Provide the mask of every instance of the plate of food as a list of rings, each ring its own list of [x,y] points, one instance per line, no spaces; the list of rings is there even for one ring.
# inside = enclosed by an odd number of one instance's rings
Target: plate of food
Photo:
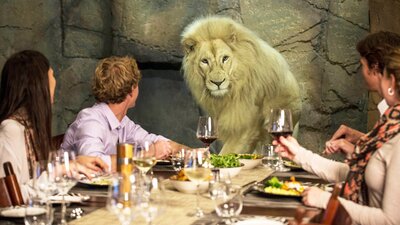
[[[221,176],[232,178],[238,175],[243,167],[244,167],[244,164],[241,164],[237,155],[237,154],[232,153],[232,154],[219,155],[215,154],[211,154],[210,161],[213,168],[218,169],[219,169],[220,175]]]
[[[253,187],[253,189],[259,192],[259,193],[268,197],[285,197],[296,198],[301,199],[301,194],[304,190],[306,188],[301,182],[297,181],[296,181],[294,177],[290,177],[290,180],[285,181],[281,180],[280,180],[275,176],[270,179],[265,182],[266,183],[261,183]]]
[[[292,171],[297,170],[303,170],[301,166],[290,160],[283,160],[283,162],[284,166],[292,170]]]
[[[101,176],[95,177],[89,180],[89,179],[85,177],[78,181],[78,183],[91,186],[106,187],[107,187],[110,185],[112,185],[113,180],[111,175],[103,175],[105,176]]]
[[[244,170],[251,169],[255,168],[256,167],[261,164],[263,156],[258,154],[238,154],[239,162],[242,164],[244,164],[243,168]]]

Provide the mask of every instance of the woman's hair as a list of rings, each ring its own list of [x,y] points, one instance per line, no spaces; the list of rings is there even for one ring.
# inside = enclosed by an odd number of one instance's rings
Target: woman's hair
[[[400,95],[400,47],[393,51],[385,57],[385,64],[386,76],[394,75],[395,79],[396,84],[395,89],[399,97]]]
[[[37,160],[47,159],[48,153],[51,149],[51,116],[52,116],[48,74],[50,67],[48,59],[38,51],[29,50],[25,50],[12,55],[6,62],[2,70],[1,76],[0,97],[0,123],[16,113],[20,109],[25,109],[33,130],[33,146],[36,156],[42,157]]]
[[[356,47],[357,51],[359,52],[360,56],[366,58],[368,65],[369,69],[376,68],[382,74],[385,66],[384,61],[384,57],[389,53],[395,48],[400,47],[400,35],[392,32],[384,31],[374,33],[370,34],[360,41],[358,43]]]
[[[128,94],[132,92],[132,88],[136,88],[141,78],[141,74],[139,70],[136,62],[134,58],[130,57],[118,57],[112,56],[104,59],[99,62],[96,68],[92,86],[93,93],[97,101],[107,103],[119,103],[123,102]]]

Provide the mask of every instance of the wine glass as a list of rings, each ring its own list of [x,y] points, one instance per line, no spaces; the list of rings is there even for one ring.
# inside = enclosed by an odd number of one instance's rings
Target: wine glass
[[[156,150],[155,145],[151,145],[151,143],[146,141],[141,144],[142,143],[136,143],[135,145],[133,157],[133,162],[135,165],[141,172],[143,176],[155,165],[157,161],[156,158]]]
[[[211,197],[214,203],[215,209],[218,216],[223,218],[224,224],[234,224],[234,217],[238,216],[242,210],[243,206],[243,196],[241,191],[241,187],[237,185],[230,185],[225,183],[219,186],[215,187],[212,193]]]
[[[136,187],[137,182],[137,178],[135,172],[129,175],[125,174],[114,174],[112,180],[112,185],[109,186],[108,194],[107,203],[106,202],[107,209],[115,214],[122,225],[129,225],[134,220],[137,208],[136,206],[136,202],[139,192]]]
[[[196,212],[190,215],[191,216],[203,217],[205,215],[199,205],[199,200],[200,194],[199,192],[200,182],[205,181],[210,177],[211,173],[210,164],[208,163],[208,159],[207,155],[208,151],[204,151],[204,149],[194,149],[190,150],[187,150],[185,156],[184,174],[193,182],[195,182],[197,186],[196,191]]]
[[[165,204],[164,199],[164,186],[161,180],[159,180],[156,178],[152,178],[150,183],[145,183],[147,184],[145,188],[145,193],[141,194],[141,198],[140,198],[138,207],[141,213],[141,214],[145,219],[148,224],[149,225],[151,225],[153,221],[157,216],[161,215],[164,211]]]
[[[51,225],[53,221],[53,210],[51,206],[46,200],[47,199],[43,199],[38,196],[31,196],[26,200],[26,204],[24,220],[25,225]]]
[[[200,116],[198,122],[197,130],[196,134],[197,138],[205,144],[208,150],[211,144],[212,143],[216,140],[218,136],[217,125],[216,121],[212,117],[206,116]]]
[[[288,109],[271,109],[271,112],[269,120],[268,131],[273,138],[277,141],[279,142],[280,135],[286,137],[292,135],[293,131],[292,115],[290,110]],[[274,170],[284,172],[291,170],[288,168],[284,167],[282,159],[279,155],[278,157],[279,157],[278,163]]]
[[[66,212],[65,197],[71,188],[76,185],[78,178],[79,180],[78,166],[76,161],[74,152],[60,149],[62,150],[58,150],[50,152],[49,157],[48,169],[49,181],[52,185],[54,185],[58,193],[58,194],[62,196],[61,220],[60,224],[64,225],[68,223],[67,222],[65,216]]]

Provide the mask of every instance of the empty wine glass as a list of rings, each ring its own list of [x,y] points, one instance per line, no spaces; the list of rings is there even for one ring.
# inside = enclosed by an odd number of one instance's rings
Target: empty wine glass
[[[292,135],[293,131],[292,115],[290,110],[288,109],[271,109],[271,112],[269,120],[269,124],[267,129],[270,134],[275,140],[279,142],[280,135],[286,137]],[[280,156],[279,157],[279,162],[275,170],[280,171],[288,171],[291,170],[285,167],[284,168],[283,162]]]
[[[76,161],[74,152],[65,150],[58,150],[50,152],[49,159],[48,168],[49,182],[54,185],[57,190],[58,194],[62,196],[61,220],[60,224],[64,225],[67,224],[65,216],[66,212],[65,197],[71,188],[76,185],[78,178],[79,180],[78,166]]]
[[[122,225],[129,225],[134,220],[137,210],[136,206],[137,202],[137,197],[139,193],[136,187],[137,178],[135,172],[130,175],[122,174],[115,174],[112,179],[112,185],[109,186],[107,202],[107,209],[115,214],[119,220]]]
[[[200,116],[198,122],[197,130],[196,134],[197,138],[205,144],[208,149],[211,144],[212,143],[217,139],[218,135],[217,125],[216,121],[212,117],[206,116]]]
[[[192,181],[196,183],[197,187],[196,194],[197,194],[196,199],[196,212],[189,215],[192,216],[202,217],[205,215],[199,205],[199,200],[200,194],[199,192],[200,182],[207,180],[211,176],[211,171],[209,167],[210,165],[208,162],[208,151],[204,151],[204,149],[194,149],[186,151],[185,156],[184,174]]]
[[[133,157],[133,162],[138,169],[142,172],[142,175],[145,175],[156,163],[157,162],[156,157],[156,150],[155,145],[151,145],[151,143],[146,141],[143,143],[136,143],[135,145]]]
[[[238,216],[242,210],[243,206],[243,196],[241,192],[241,187],[236,185],[221,184],[213,190],[211,197],[213,200],[216,212],[219,217],[222,217],[225,224],[231,224],[235,222],[234,217]]]
[[[47,199],[43,199],[38,196],[32,196],[27,199],[26,202],[25,214],[24,221],[25,225],[51,225],[53,221],[53,210],[50,203],[49,205],[46,200]]]
[[[164,199],[164,186],[161,181],[156,178],[152,178],[150,183],[147,183],[145,190],[145,193],[141,194],[140,202],[138,205],[139,211],[140,209],[141,214],[145,219],[148,224],[149,225],[151,225],[155,218],[163,213],[164,211],[165,204]]]

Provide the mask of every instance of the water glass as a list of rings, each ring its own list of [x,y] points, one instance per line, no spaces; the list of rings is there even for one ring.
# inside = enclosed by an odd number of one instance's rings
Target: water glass
[[[211,196],[214,202],[215,209],[218,216],[222,218],[226,224],[230,224],[234,223],[234,217],[238,216],[241,212],[243,207],[243,196],[241,192],[241,187],[236,185],[220,185],[218,190],[214,189]]]
[[[185,149],[180,149],[180,150],[172,154],[171,155],[171,160],[173,167],[175,171],[179,171],[184,167],[184,163]]]
[[[51,204],[48,204],[45,199],[42,199],[38,197],[33,197],[28,199],[27,198],[27,203],[25,211],[25,215],[24,219],[25,225],[51,225],[53,221],[53,217],[54,211],[51,206]]]
[[[159,180],[156,178],[152,178],[150,183],[147,183],[145,188],[137,199],[138,199],[138,207],[141,214],[145,219],[148,225],[151,225],[155,218],[163,213],[165,208],[164,194],[164,186],[161,180]],[[138,190],[139,194],[142,191]]]
[[[274,169],[278,166],[279,158],[278,154],[273,150],[275,150],[273,145],[267,144],[268,145],[263,145],[263,153],[264,157],[262,160],[262,164],[271,168]]]

